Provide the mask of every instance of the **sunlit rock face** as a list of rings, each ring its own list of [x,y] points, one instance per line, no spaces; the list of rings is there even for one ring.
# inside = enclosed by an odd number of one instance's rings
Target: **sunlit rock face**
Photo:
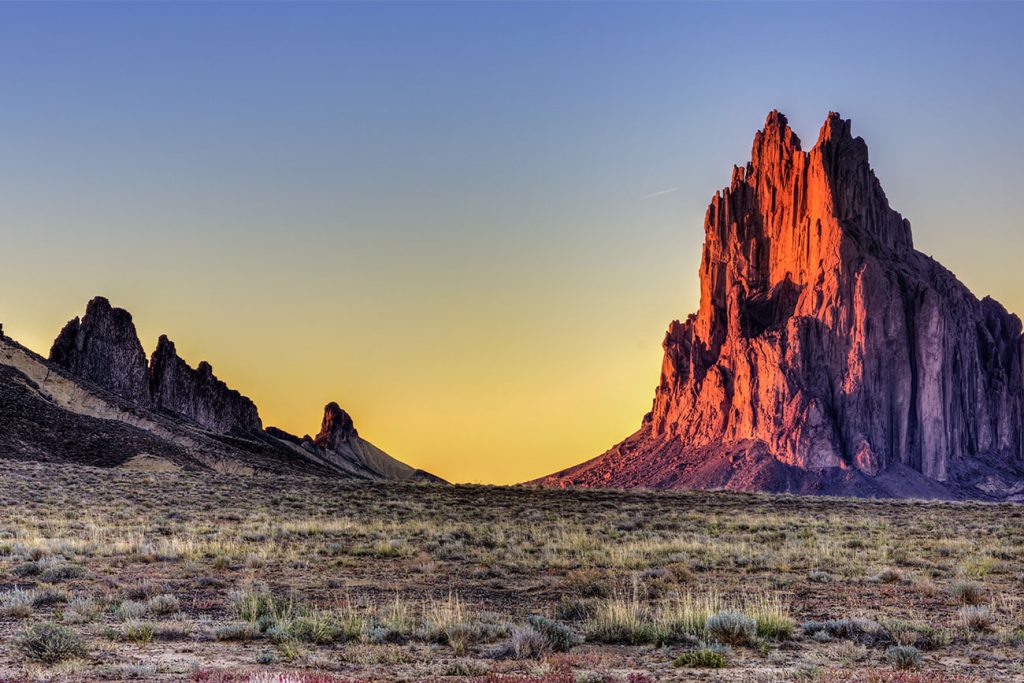
[[[774,110],[754,139],[750,163],[733,169],[730,185],[714,196],[706,213],[699,310],[682,323],[672,322],[665,339],[662,372],[653,407],[639,431],[603,457],[543,481],[556,484],[696,486],[904,495],[973,495],[971,478],[992,467],[1010,490],[1019,481],[1022,456],[1022,332],[1020,320],[991,299],[978,300],[950,271],[914,249],[910,223],[891,207],[869,164],[866,142],[852,136],[850,121],[830,112],[814,147],[805,152],[783,115]]]

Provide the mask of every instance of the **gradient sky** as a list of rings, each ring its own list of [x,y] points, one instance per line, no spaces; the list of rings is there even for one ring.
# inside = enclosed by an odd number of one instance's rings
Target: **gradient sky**
[[[97,293],[132,311],[148,352],[165,332],[193,365],[206,358],[219,376],[258,402],[265,424],[315,434],[324,403],[335,399],[351,412],[361,433],[398,458],[454,481],[507,483],[536,477],[595,456],[636,429],[654,397],[666,324],[696,309],[703,213],[710,198],[748,158],[751,141],[769,109],[780,108],[809,147],[829,109],[851,117],[893,205],[912,221],[917,248],[941,260],[978,294],[991,294],[1017,313],[1024,312],[1021,188],[1024,184],[1024,4],[542,4],[4,3],[0,5],[0,220],[3,229],[0,314],[6,333],[45,355],[58,329]]]

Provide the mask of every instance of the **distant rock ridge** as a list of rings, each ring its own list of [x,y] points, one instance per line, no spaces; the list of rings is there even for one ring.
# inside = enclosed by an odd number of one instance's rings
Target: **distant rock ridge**
[[[350,415],[333,401],[325,407],[318,437],[298,437],[271,426],[265,430],[255,403],[214,375],[211,365],[203,360],[194,369],[178,355],[174,342],[162,334],[148,363],[130,313],[97,296],[88,303],[85,314],[66,324],[53,344],[48,361],[0,333],[0,458],[68,462],[104,467],[143,466],[172,471],[179,469],[204,469],[243,475],[270,472],[375,480],[444,481],[426,472],[406,465],[359,436]]]
[[[989,297],[979,301],[955,276],[932,259],[914,250],[910,223],[892,209],[869,164],[866,142],[852,136],[850,121],[830,112],[813,148],[805,153],[783,114],[773,110],[754,140],[749,164],[734,168],[729,186],[714,196],[706,213],[699,310],[684,322],[673,321],[664,340],[664,359],[653,407],[638,432],[600,458],[541,480],[548,485],[719,487],[876,495],[987,496],[994,478],[1011,491],[1023,480],[1024,351],[1021,321]]]
[[[255,405],[251,400],[229,387],[215,376],[210,365],[204,361],[194,369],[178,356],[174,344],[163,334],[148,363],[130,313],[124,309],[113,307],[105,297],[95,297],[88,303],[84,317],[72,319],[63,329],[51,348],[49,360],[78,376],[141,406],[150,406],[188,418],[206,428],[223,434],[262,432],[262,423]]]

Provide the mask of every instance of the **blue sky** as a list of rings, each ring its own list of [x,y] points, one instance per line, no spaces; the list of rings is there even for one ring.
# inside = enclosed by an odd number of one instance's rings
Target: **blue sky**
[[[535,476],[596,454],[633,429],[650,404],[665,325],[695,309],[703,213],[715,190],[727,184],[731,165],[747,161],[752,136],[772,107],[784,111],[808,148],[830,109],[852,119],[894,207],[911,219],[918,248],[945,263],[979,294],[993,294],[1013,310],[1024,311],[1018,270],[1024,251],[1017,195],[1024,179],[1020,124],[1024,94],[1023,3],[450,3],[5,3],[0,5],[0,214],[8,257],[0,274],[0,317],[9,333],[44,353],[60,325],[99,292],[134,311],[148,349],[167,331],[190,360],[210,359],[218,373],[259,402],[266,422],[298,431],[315,430],[321,404],[336,399],[354,414],[362,431],[399,457],[457,479],[509,481]]]

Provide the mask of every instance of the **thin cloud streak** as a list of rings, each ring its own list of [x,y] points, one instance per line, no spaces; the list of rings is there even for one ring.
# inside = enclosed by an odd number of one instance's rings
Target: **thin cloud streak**
[[[641,199],[645,200],[675,192],[680,189],[677,187],[667,189],[663,190],[646,195]]]

